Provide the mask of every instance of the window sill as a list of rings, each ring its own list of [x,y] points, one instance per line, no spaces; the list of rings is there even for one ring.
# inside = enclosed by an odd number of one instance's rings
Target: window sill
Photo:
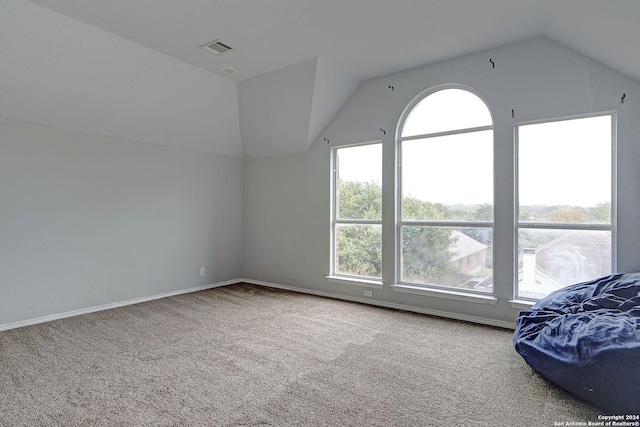
[[[341,276],[325,276],[329,282],[347,285],[364,287],[378,289],[383,289],[383,283],[374,280],[370,280],[351,277]]]
[[[428,288],[403,284],[397,284],[390,286],[394,291],[414,294],[455,300],[475,303],[495,305],[498,300],[496,297],[488,295],[473,294],[448,290],[444,290]]]
[[[509,300],[511,307],[516,309],[527,310],[531,308],[536,302],[534,301],[523,300],[513,299],[514,300]]]

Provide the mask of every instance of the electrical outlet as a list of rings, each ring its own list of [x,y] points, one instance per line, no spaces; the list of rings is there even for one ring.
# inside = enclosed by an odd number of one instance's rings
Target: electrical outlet
[[[203,268],[200,268],[200,276],[204,277],[206,273],[205,267],[201,267]]]
[[[364,296],[367,297],[373,297],[373,291],[371,290],[364,290]]]

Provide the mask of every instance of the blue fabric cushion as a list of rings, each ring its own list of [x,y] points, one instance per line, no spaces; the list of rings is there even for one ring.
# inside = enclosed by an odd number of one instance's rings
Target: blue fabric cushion
[[[537,302],[530,310],[522,311],[516,322],[516,330],[513,338],[515,349],[531,367],[555,384],[603,410],[619,414],[640,414],[640,273],[613,275],[569,286],[554,292]]]

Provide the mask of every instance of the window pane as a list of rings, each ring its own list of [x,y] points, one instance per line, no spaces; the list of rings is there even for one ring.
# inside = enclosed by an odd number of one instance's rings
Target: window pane
[[[381,278],[382,254],[382,229],[381,225],[354,225],[336,224],[335,241],[335,271],[336,273],[370,277],[375,278]]]
[[[492,253],[493,232],[491,228],[470,227],[466,228],[422,226],[402,226],[402,282],[408,282],[466,289],[473,289],[477,291],[493,292],[492,259]]]
[[[408,141],[402,141],[402,220],[440,220],[493,221],[493,132],[489,130]]]
[[[611,185],[611,151],[612,147],[611,116],[603,116],[520,126],[518,130],[519,220],[525,222],[589,223],[610,223]]]
[[[446,89],[434,93],[428,96],[416,105],[407,117],[404,123],[401,136],[406,137],[483,126],[491,125],[492,121],[490,113],[486,105],[480,98],[468,91],[457,89]]]
[[[336,151],[336,219],[382,219],[382,192],[381,188],[382,174],[382,144],[373,144],[360,146],[341,148]]]
[[[524,298],[539,299],[558,289],[568,285],[585,281],[611,274],[611,232],[598,230],[562,230],[540,229],[520,229],[518,235],[518,296]]]

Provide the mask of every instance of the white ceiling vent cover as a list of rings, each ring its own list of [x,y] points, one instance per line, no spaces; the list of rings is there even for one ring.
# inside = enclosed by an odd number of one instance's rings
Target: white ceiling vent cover
[[[207,43],[199,47],[209,52],[217,55],[220,54],[224,53],[232,49],[230,46],[224,43],[217,39],[209,43]]]

